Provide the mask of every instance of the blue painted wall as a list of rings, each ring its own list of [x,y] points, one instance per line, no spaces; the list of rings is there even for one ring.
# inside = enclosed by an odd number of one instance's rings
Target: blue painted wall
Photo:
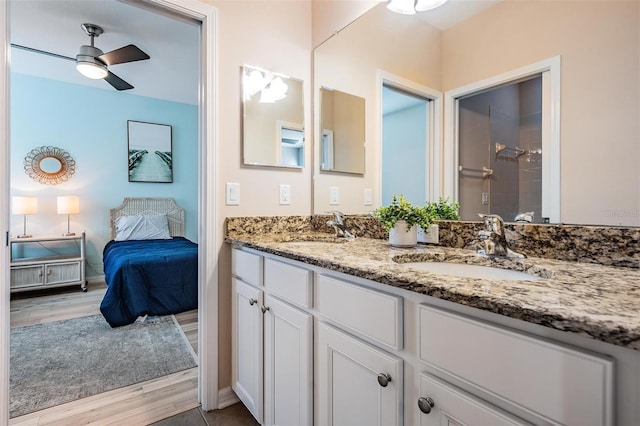
[[[106,82],[104,90],[19,74],[11,73],[11,195],[30,195],[38,197],[38,214],[27,217],[28,232],[35,235],[66,233],[67,217],[56,213],[56,195],[76,195],[80,197],[80,214],[71,216],[71,230],[75,232],[87,231],[87,277],[102,275],[102,251],[109,238],[109,209],[118,206],[124,197],[174,197],[177,203],[186,209],[186,237],[197,242],[198,106],[139,96],[110,89]],[[172,125],[174,183],[148,183],[128,182],[127,157],[127,120],[131,120]],[[24,174],[23,159],[33,148],[47,145],[55,146],[66,150],[76,161],[76,172],[69,181],[53,186],[37,183]],[[11,215],[11,235],[22,234],[22,216]]]
[[[391,203],[393,194],[403,194],[407,200],[417,205],[423,205],[426,201],[426,176],[427,171],[426,158],[426,142],[427,130],[426,125],[427,101],[419,105],[401,110],[397,112],[384,115],[383,120],[382,169],[382,205],[387,205]]]

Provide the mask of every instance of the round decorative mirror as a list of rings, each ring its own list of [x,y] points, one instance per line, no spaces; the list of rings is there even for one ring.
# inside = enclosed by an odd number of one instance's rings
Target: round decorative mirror
[[[44,146],[32,149],[25,158],[24,163],[25,173],[36,182],[48,185],[55,185],[67,181],[75,172],[75,162],[68,152],[60,148],[49,146]]]

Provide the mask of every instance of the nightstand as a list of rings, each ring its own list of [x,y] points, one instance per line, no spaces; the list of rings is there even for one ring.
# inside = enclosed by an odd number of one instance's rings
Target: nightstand
[[[66,236],[35,236],[27,238],[10,238],[10,248],[11,256],[10,267],[11,271],[10,280],[10,292],[16,292],[80,284],[82,291],[87,291],[85,275],[86,245],[86,237],[84,232],[78,235]]]

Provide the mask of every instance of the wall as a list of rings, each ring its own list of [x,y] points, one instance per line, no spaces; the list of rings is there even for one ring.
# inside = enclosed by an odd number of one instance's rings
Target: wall
[[[27,231],[33,235],[66,233],[67,217],[56,213],[56,195],[77,195],[80,199],[80,213],[71,217],[71,230],[76,232],[87,231],[87,277],[102,275],[102,250],[109,238],[109,209],[118,206],[126,196],[174,197],[177,203],[186,209],[186,237],[197,242],[197,186],[198,124],[197,106],[133,95],[109,89],[105,90],[13,73],[11,79],[11,195],[30,195],[38,197],[38,214],[27,218]],[[128,183],[127,160],[127,120],[133,120],[172,125],[174,168],[173,183]],[[22,166],[25,155],[34,148],[47,145],[55,146],[66,150],[76,162],[76,171],[69,181],[53,186],[37,183],[26,175]],[[23,216],[11,215],[11,235],[22,234]]]
[[[220,221],[219,232],[223,233],[223,219],[228,216],[286,215],[308,215],[311,211],[311,167],[312,149],[309,141],[305,152],[305,167],[301,169],[287,169],[241,166],[241,98],[240,69],[242,65],[251,65],[278,72],[303,81],[304,104],[305,136],[306,141],[312,140],[311,125],[311,1],[241,1],[207,0],[218,9],[218,121],[217,125],[218,137],[219,196],[218,200]],[[219,388],[223,389],[231,385],[231,273],[230,248],[224,243],[220,248],[218,259],[219,297]],[[240,182],[240,206],[225,206],[225,182]],[[279,206],[279,184],[291,184],[291,205]]]
[[[554,56],[561,55],[561,221],[566,223],[640,226],[640,144],[640,36],[639,1],[506,1],[443,32],[443,90],[449,90]]]
[[[356,1],[350,0],[312,0],[312,47],[316,47],[337,33],[371,8],[378,4],[382,0],[360,0]]]

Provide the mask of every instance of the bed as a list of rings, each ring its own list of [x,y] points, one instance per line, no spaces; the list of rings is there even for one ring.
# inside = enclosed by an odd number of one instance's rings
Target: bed
[[[112,328],[133,323],[138,317],[146,315],[156,316],[173,314],[197,308],[198,296],[197,264],[198,252],[197,244],[184,237],[184,209],[178,206],[172,198],[125,198],[120,206],[110,210],[110,239],[103,251],[103,261],[107,290],[99,309]]]

